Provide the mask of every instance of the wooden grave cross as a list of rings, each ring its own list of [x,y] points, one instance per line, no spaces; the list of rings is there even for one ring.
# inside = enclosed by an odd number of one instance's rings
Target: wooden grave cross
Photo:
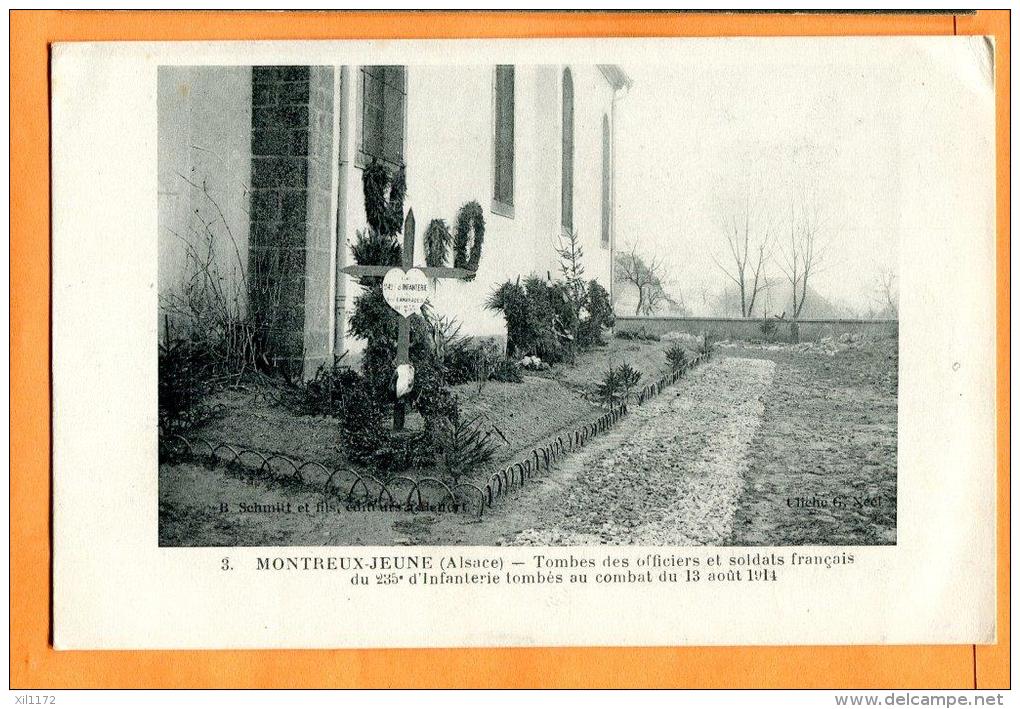
[[[384,295],[392,282],[393,286],[389,293],[400,292],[401,287],[407,289],[403,302],[396,308],[387,297],[388,304],[400,315],[395,366],[410,365],[410,315],[418,312],[425,299],[418,297],[422,290],[427,293],[426,278],[450,278],[463,280],[475,276],[475,271],[463,268],[441,267],[414,267],[414,254],[415,224],[413,210],[409,210],[404,223],[401,267],[377,265],[356,265],[344,267],[342,272],[354,276],[384,277]],[[405,404],[402,397],[395,402],[393,413],[393,431],[403,431],[405,417]],[[408,284],[408,275],[411,281],[417,281]]]

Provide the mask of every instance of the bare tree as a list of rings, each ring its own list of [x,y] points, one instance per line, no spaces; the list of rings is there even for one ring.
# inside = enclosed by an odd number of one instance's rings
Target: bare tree
[[[710,293],[708,286],[703,282],[699,287],[698,292],[700,299],[700,303],[702,307],[707,307],[709,301],[709,297]]]
[[[741,318],[752,317],[758,296],[769,288],[769,282],[764,272],[765,265],[771,257],[774,246],[774,238],[771,219],[764,216],[760,208],[756,210],[752,207],[750,195],[746,193],[742,208],[731,213],[730,218],[724,229],[728,253],[726,266],[713,255],[713,260],[717,266],[737,287],[740,299]]]
[[[896,275],[892,269],[888,267],[881,267],[877,277],[876,289],[877,295],[876,299],[882,309],[882,313],[894,318],[898,318],[898,285]]]
[[[682,299],[682,293],[679,300],[675,298],[665,289],[664,284],[660,283],[646,288],[643,307],[640,313],[647,316],[654,315],[663,305],[668,305],[671,310],[675,310],[685,311],[686,309],[683,304]]]
[[[799,318],[807,298],[810,279],[815,275],[822,265],[824,253],[821,235],[823,226],[820,209],[816,200],[810,207],[803,209],[800,214],[796,214],[791,204],[789,227],[789,240],[781,246],[782,258],[779,265],[791,287],[793,320]]]
[[[663,262],[655,255],[649,262],[637,253],[637,244],[633,243],[628,250],[619,252],[616,258],[616,280],[632,286],[637,290],[638,298],[635,315],[652,315],[664,304],[676,305],[676,301],[667,293],[663,280],[665,269]]]

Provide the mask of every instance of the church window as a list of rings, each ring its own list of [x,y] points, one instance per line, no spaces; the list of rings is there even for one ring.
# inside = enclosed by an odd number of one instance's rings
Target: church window
[[[513,65],[500,65],[496,67],[495,84],[494,155],[494,210],[511,217],[514,200],[515,116],[515,78]]]
[[[561,159],[561,223],[563,228],[568,231],[573,230],[574,124],[574,97],[572,77],[569,67],[563,71],[562,92],[562,136]]]
[[[404,66],[362,66],[361,71],[361,85],[362,103],[360,158],[362,165],[376,159],[393,167],[402,166],[404,162],[406,94],[406,76]]]
[[[606,248],[610,246],[612,210],[611,137],[609,118],[604,113],[602,121],[602,160],[601,225],[601,247]]]

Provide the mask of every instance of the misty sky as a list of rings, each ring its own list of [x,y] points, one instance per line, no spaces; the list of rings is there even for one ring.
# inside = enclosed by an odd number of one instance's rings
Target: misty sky
[[[703,292],[718,293],[727,282],[711,258],[726,256],[723,229],[740,200],[749,198],[754,210],[771,217],[774,229],[787,229],[791,205],[815,200],[824,216],[825,267],[812,285],[829,300],[865,311],[873,301],[876,277],[882,267],[896,268],[899,178],[899,80],[893,62],[872,56],[835,61],[840,53],[831,46],[823,53],[770,52],[760,43],[747,52],[716,52],[714,58],[693,56],[690,64],[625,66],[635,84],[617,107],[617,248],[637,240],[640,251],[666,257],[674,290],[680,288],[687,306],[700,315]],[[768,268],[777,289],[772,298],[786,299],[789,288],[777,266]]]

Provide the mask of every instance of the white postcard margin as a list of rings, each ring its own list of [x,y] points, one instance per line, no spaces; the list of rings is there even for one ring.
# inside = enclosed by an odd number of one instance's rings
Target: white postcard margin
[[[975,59],[974,38],[887,38],[150,43],[60,44],[52,51],[54,570],[55,645],[61,649],[120,648],[277,648],[646,645],[987,643],[995,639],[995,316],[994,105],[992,88]],[[528,562],[539,548],[160,548],[157,543],[156,337],[157,333],[156,80],[158,65],[422,63],[688,63],[697,71],[711,71],[713,62],[746,62],[760,51],[783,53],[804,64],[886,57],[903,71],[902,190],[898,499],[898,544],[892,547],[812,548],[810,553],[853,553],[852,566],[787,568],[775,585],[354,587],[340,574],[255,571],[255,557],[417,553],[495,556]],[[551,554],[642,556],[649,548],[546,549]],[[665,550],[685,553],[791,552],[791,548]],[[221,572],[221,559],[229,553],[235,570]]]

